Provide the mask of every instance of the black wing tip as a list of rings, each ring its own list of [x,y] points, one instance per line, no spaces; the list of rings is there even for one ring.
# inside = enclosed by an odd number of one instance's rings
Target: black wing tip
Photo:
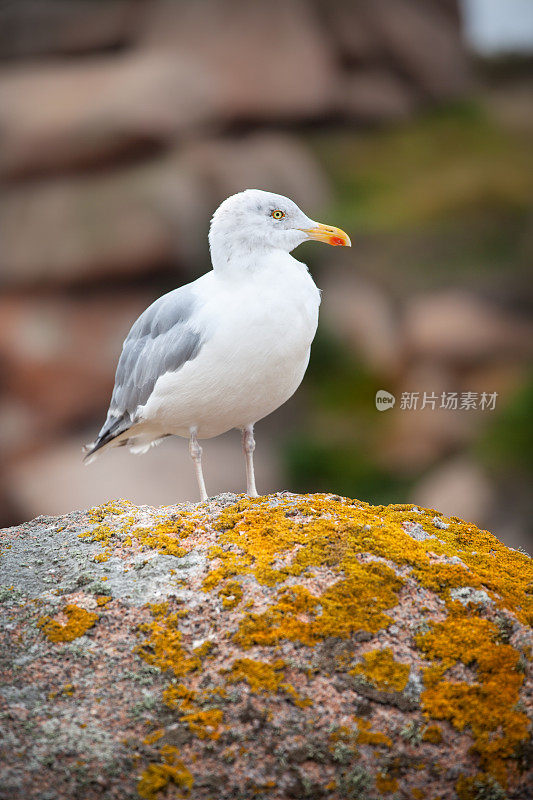
[[[87,444],[82,447],[82,450],[84,454],[83,459],[83,463],[86,465],[90,464],[96,457],[97,452],[108,443],[110,442],[113,437],[110,437]]]
[[[119,421],[117,421],[108,431],[98,436],[96,440],[93,442],[83,446],[82,450],[84,454],[83,462],[86,466],[96,458],[98,451],[110,443],[128,430],[129,425],[120,427]]]

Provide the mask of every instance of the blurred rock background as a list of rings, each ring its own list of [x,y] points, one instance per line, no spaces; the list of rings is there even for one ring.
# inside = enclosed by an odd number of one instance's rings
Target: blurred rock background
[[[502,3],[445,0],[272,0],[266,4],[235,0],[5,0],[0,3],[0,370],[0,525],[15,523],[41,513],[62,513],[120,496],[150,504],[168,504],[197,495],[185,442],[173,439],[140,459],[115,450],[87,469],[81,466],[81,444],[92,439],[104,420],[122,341],[135,317],[157,296],[209,270],[207,235],[210,214],[225,196],[250,186],[291,195],[311,216],[345,228],[353,238],[351,252],[304,244],[298,252],[324,291],[321,324],[305,385],[283,409],[257,426],[259,489],[331,490],[375,502],[418,502],[486,525],[510,545],[527,547],[533,512],[531,493],[533,381],[530,368],[533,337],[530,259],[533,255],[533,35],[531,7],[519,0]],[[241,490],[244,478],[237,432],[205,443],[208,491]],[[495,410],[400,409],[402,392],[468,392],[498,392]],[[396,394],[395,409],[378,413],[373,398],[380,388]]]

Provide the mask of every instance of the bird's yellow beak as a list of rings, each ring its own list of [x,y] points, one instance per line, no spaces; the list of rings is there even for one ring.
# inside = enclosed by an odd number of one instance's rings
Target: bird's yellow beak
[[[327,243],[334,246],[346,246],[351,247],[351,241],[348,235],[342,230],[336,227],[325,225],[320,223],[315,227],[301,230],[306,233],[309,239],[315,240]]]

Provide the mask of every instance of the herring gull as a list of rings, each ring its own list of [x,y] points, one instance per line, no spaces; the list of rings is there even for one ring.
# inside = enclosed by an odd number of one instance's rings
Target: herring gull
[[[114,388],[106,420],[95,441],[85,448],[87,464],[104,448],[127,445],[132,453],[143,453],[170,434],[188,438],[202,501],[208,499],[201,464],[202,450],[198,440],[213,438],[235,427],[241,431],[246,468],[247,494],[256,498],[253,458],[255,446],[253,425],[279,407],[293,395],[303,379],[317,327],[320,294],[305,265],[291,256],[291,251],[306,240],[313,239],[335,245],[351,246],[349,236],[342,230],[312,221],[293,201],[281,195],[251,188],[227,198],[213,215],[208,235],[213,269],[196,280],[159,298],[140,315],[125,339],[117,367]]]

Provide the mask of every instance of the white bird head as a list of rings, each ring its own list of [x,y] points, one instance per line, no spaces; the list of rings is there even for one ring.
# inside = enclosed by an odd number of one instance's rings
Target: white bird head
[[[280,250],[288,253],[304,241],[312,239],[334,245],[352,246],[347,234],[338,228],[321,224],[311,219],[290,199],[281,195],[256,189],[248,189],[226,199],[215,212],[212,218],[209,235],[211,253],[214,267],[222,266],[234,259],[269,251]]]

